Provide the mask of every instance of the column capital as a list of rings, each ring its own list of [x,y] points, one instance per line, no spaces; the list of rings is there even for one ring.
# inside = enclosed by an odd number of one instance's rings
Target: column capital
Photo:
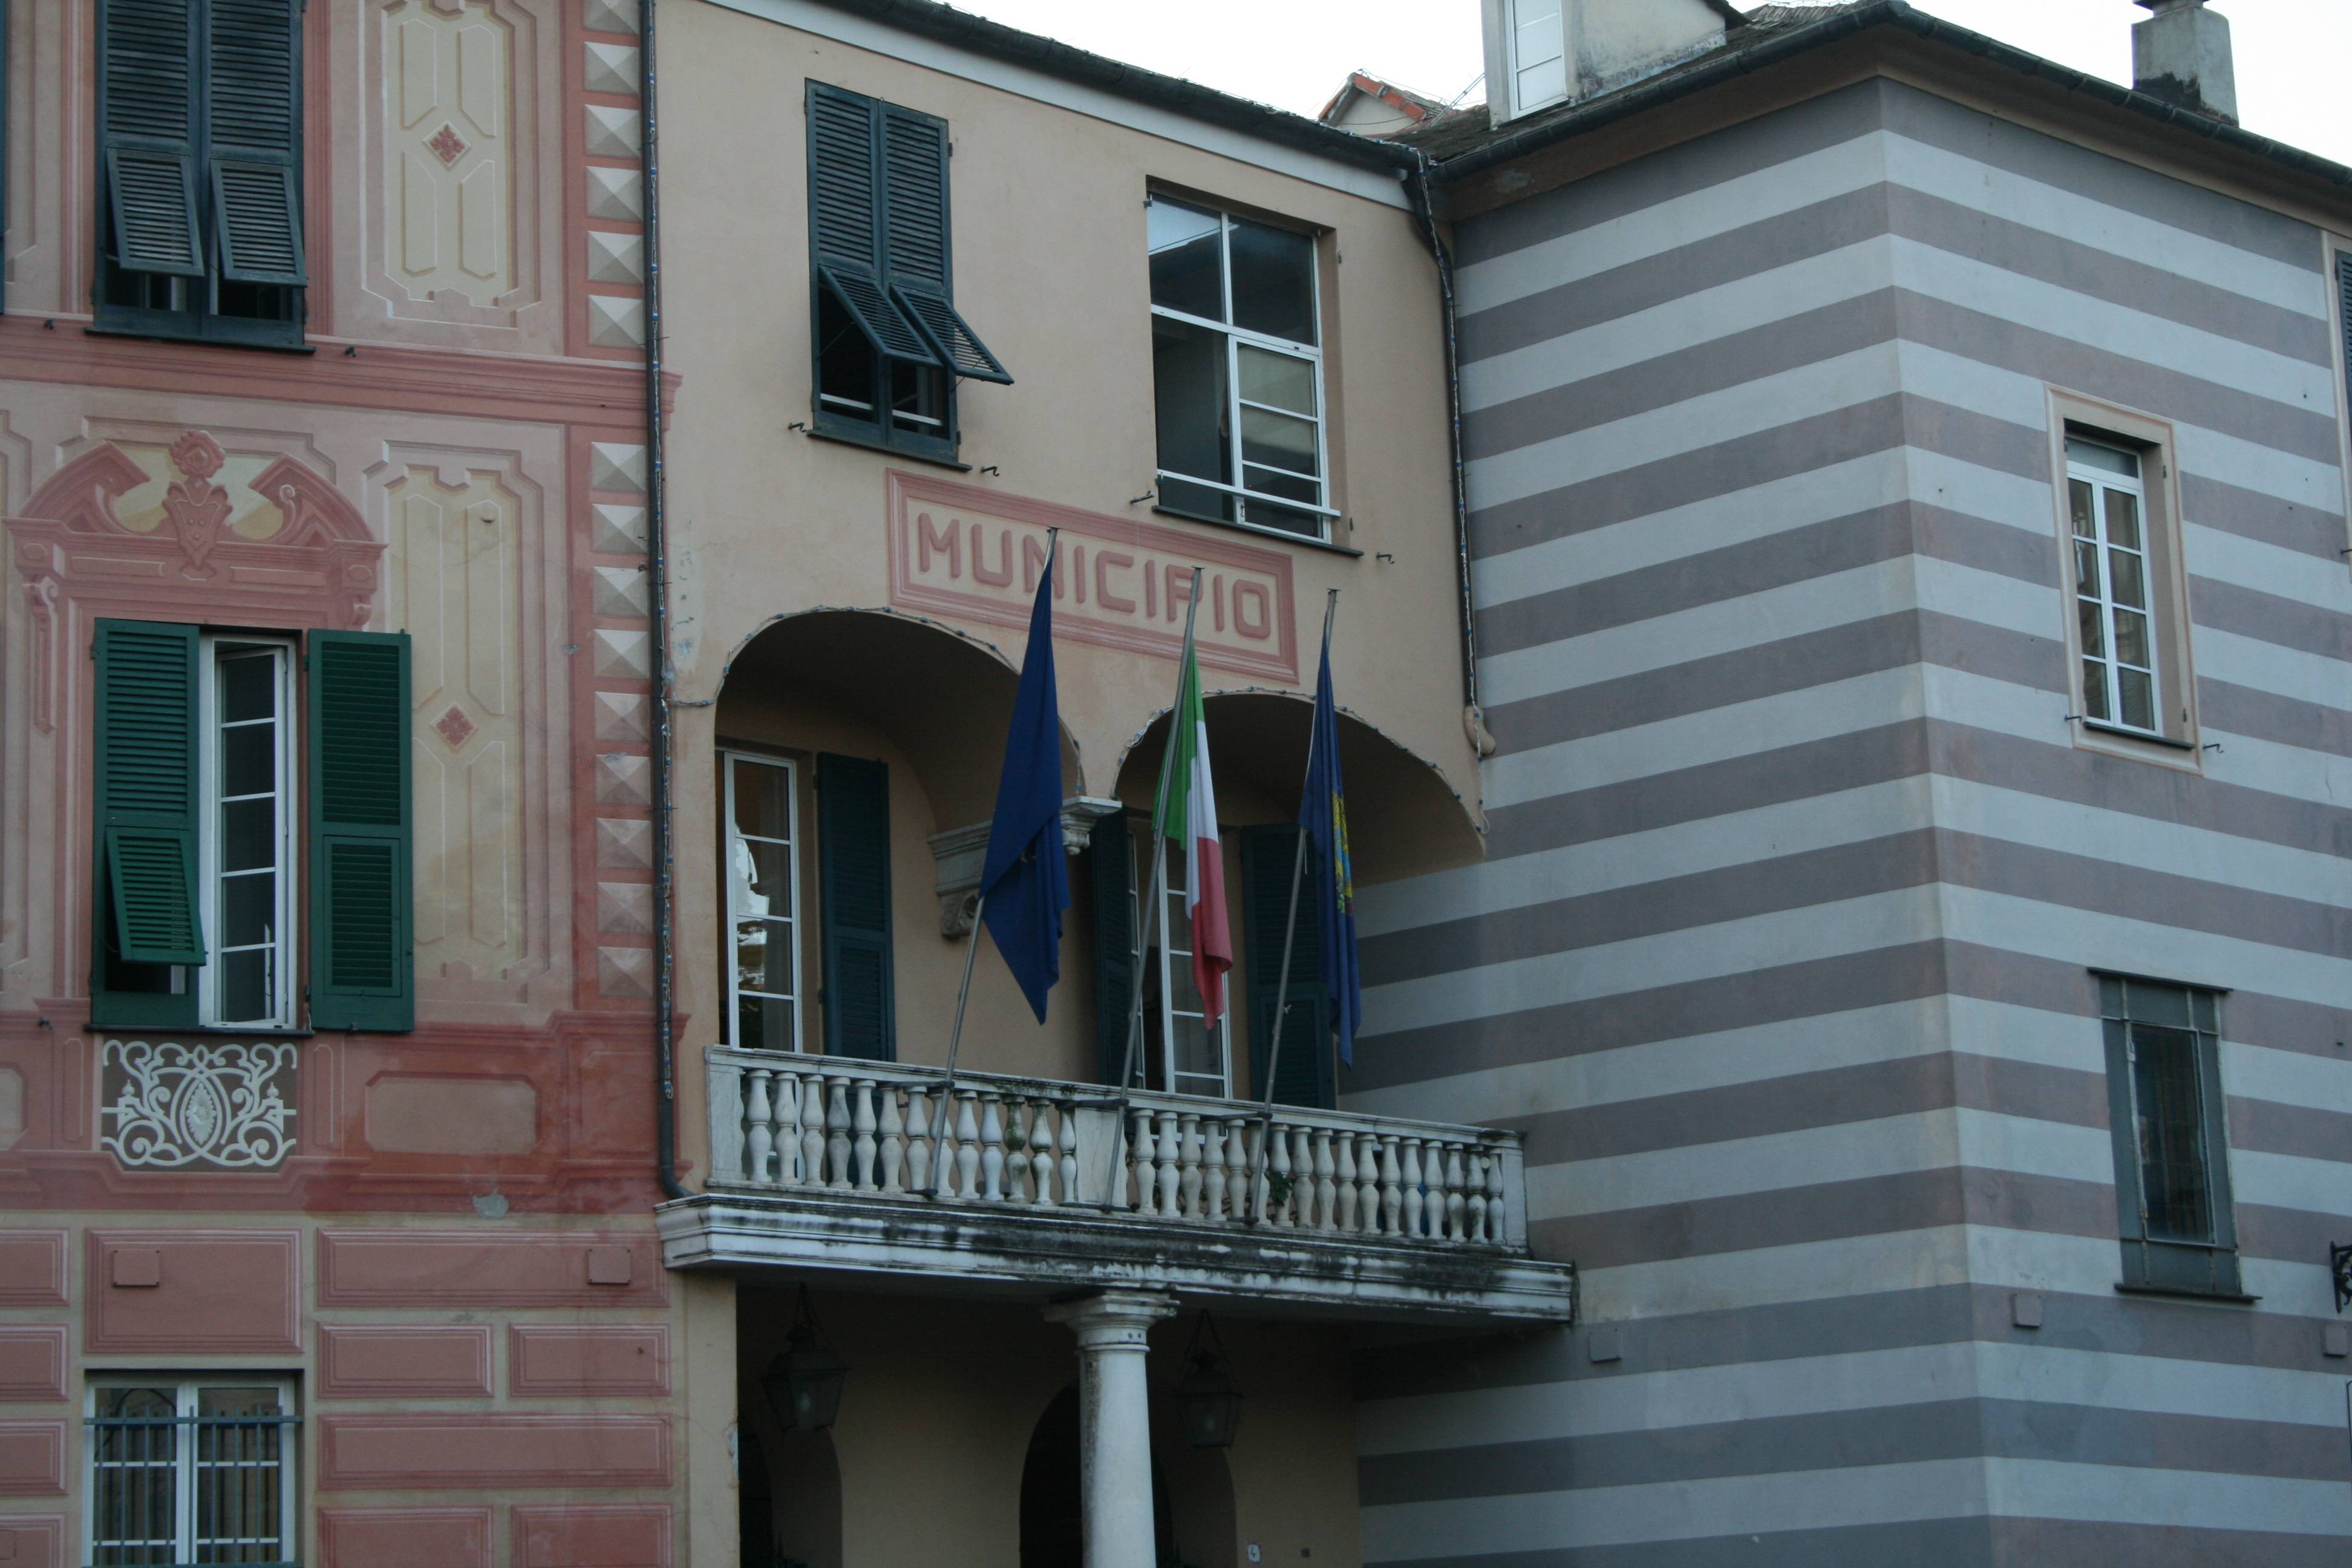
[[[1178,1303],[1172,1296],[1153,1292],[1115,1289],[1050,1304],[1043,1310],[1045,1319],[1070,1326],[1083,1350],[1147,1349],[1150,1326],[1178,1312]]]

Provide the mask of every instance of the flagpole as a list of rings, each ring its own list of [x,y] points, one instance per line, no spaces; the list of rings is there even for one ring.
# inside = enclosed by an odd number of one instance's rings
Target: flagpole
[[[1265,1071],[1258,1139],[1252,1158],[1253,1170],[1246,1194],[1250,1205],[1249,1224],[1264,1220],[1266,1199],[1260,1190],[1268,1152],[1279,1055],[1283,1035],[1297,912],[1307,849],[1307,832],[1300,827],[1288,905],[1281,967],[1278,973],[1276,999]],[[1325,668],[1339,590],[1335,587],[1328,590],[1322,644]],[[1315,730],[1311,725],[1306,778],[1301,790],[1312,786],[1315,761]]]
[[[944,1155],[962,1030],[977,954],[983,929],[986,893],[983,888],[975,901],[971,930],[961,979],[937,1120],[932,1130],[933,1168],[930,1195],[937,1197],[942,1189],[946,1162]],[[1050,575],[1056,563],[1058,527],[1048,528],[1046,571]],[[1024,648],[1024,667],[1035,650]]]
[[[1150,909],[1139,924],[1140,933],[1147,939],[1141,946],[1132,990],[1126,1055],[1121,1079],[1121,1131],[1126,1131],[1126,1110],[1136,1069],[1136,1057],[1141,1036],[1145,963],[1150,952],[1148,938],[1156,916],[1165,945],[1166,863],[1166,837],[1156,820],[1157,804],[1166,799],[1177,749],[1176,725],[1181,718],[1183,671],[1192,667],[1180,654],[1180,680],[1177,702],[1171,707],[1155,806],[1155,853]],[[1192,652],[1203,568],[1194,567],[1185,624],[1184,651]]]

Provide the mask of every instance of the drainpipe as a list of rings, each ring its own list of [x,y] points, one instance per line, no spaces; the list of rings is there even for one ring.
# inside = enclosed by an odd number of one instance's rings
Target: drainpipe
[[[663,377],[656,54],[656,0],[641,0],[640,37],[642,137],[641,156],[645,208],[644,244],[646,263],[647,508],[646,540],[650,619],[648,660],[653,705],[651,802],[655,876],[654,919],[656,1101],[657,1178],[665,1199],[690,1196],[678,1178],[673,935],[674,847],[671,817],[672,730],[665,516]]]
[[[1479,695],[1474,595],[1469,551],[1465,476],[1463,448],[1457,314],[1453,260],[1437,228],[1431,190],[1431,159],[1421,148],[1412,147],[1417,166],[1402,176],[1424,243],[1434,258],[1440,292],[1445,355],[1447,415],[1454,548],[1456,555],[1460,655],[1465,701],[1463,720],[1465,734],[1481,759],[1493,755],[1496,745],[1485,725]]]

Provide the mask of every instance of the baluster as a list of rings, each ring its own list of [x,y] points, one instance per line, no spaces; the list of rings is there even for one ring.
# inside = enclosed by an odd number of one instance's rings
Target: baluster
[[[1203,1118],[1202,1178],[1201,1198],[1201,1218],[1213,1223],[1223,1220],[1226,1188],[1226,1149],[1231,1129],[1224,1118],[1213,1114]]]
[[[1358,1170],[1355,1152],[1357,1136],[1353,1131],[1343,1131],[1336,1135],[1337,1225],[1342,1233],[1358,1232]]]
[[[1379,1136],[1366,1131],[1359,1136],[1359,1170],[1358,1222],[1362,1234],[1378,1234],[1381,1228],[1380,1210],[1381,1186],[1379,1173]]]
[[[1030,1203],[1028,1146],[1026,1124],[1030,1112],[1027,1100],[1017,1093],[1004,1097],[1003,1112],[1004,1161],[1003,1186],[1005,1200],[1017,1205]]]
[[[770,1084],[774,1075],[769,1069],[752,1068],[746,1072],[745,1110],[744,1178],[753,1184],[766,1184],[768,1162],[772,1147],[771,1119]]]
[[[1486,1239],[1490,1245],[1499,1245],[1505,1240],[1505,1200],[1502,1155],[1499,1151],[1489,1150],[1486,1158]]]
[[[907,1157],[908,1189],[916,1193],[929,1193],[933,1150],[928,1089],[919,1084],[908,1086],[907,1100]]]
[[[1134,1180],[1137,1214],[1141,1216],[1155,1216],[1158,1213],[1156,1166],[1157,1142],[1152,1116],[1149,1110],[1139,1109],[1133,1112],[1134,1125],[1131,1136],[1130,1161]]]
[[[955,1095],[955,1195],[970,1200],[977,1195],[982,1156],[980,1150],[976,1092],[965,1089]]]
[[[799,1081],[796,1073],[780,1069],[772,1074],[772,1106],[776,1180],[779,1185],[791,1186],[801,1184],[802,1136]]]
[[[1448,1143],[1445,1173],[1446,1223],[1444,1234],[1447,1239],[1458,1242],[1466,1238],[1466,1207],[1465,1187],[1465,1164],[1463,1146],[1457,1143]]]
[[[1159,1213],[1161,1218],[1171,1219],[1181,1217],[1181,1212],[1178,1205],[1180,1180],[1179,1163],[1181,1152],[1178,1131],[1178,1115],[1171,1110],[1160,1111],[1158,1147]]]
[[[1257,1223],[1270,1223],[1270,1152],[1264,1152],[1267,1130],[1254,1117],[1237,1123],[1236,1137],[1243,1173],[1235,1177],[1236,1185],[1245,1182],[1249,1184],[1237,1199],[1237,1217],[1252,1218]]]
[[[1075,1201],[1076,1195],[1076,1118],[1070,1106],[1066,1103],[1057,1108],[1056,1120],[1058,1133],[1060,1180],[1060,1200],[1065,1203]]]
[[[1005,1154],[1001,1094],[990,1092],[982,1096],[981,1159],[982,1184],[982,1195],[985,1201],[1002,1202],[1005,1195],[1003,1182]]]
[[[1202,1177],[1199,1112],[1187,1110],[1180,1114],[1179,1181],[1178,1213],[1181,1217],[1196,1220],[1202,1217],[1201,1209]]]
[[[1403,1178],[1400,1154],[1401,1134],[1384,1134],[1381,1141],[1381,1227],[1383,1234],[1393,1237],[1402,1234],[1402,1210]]]
[[[1315,1221],[1317,1229],[1328,1232],[1336,1229],[1335,1212],[1336,1196],[1335,1166],[1331,1133],[1328,1129],[1318,1128],[1314,1136],[1314,1164],[1317,1194]]]
[[[1486,1155],[1483,1149],[1473,1146],[1468,1157],[1468,1177],[1466,1188],[1467,1226],[1465,1239],[1475,1244],[1484,1244],[1487,1239],[1487,1207],[1486,1173]]]
[[[1273,1204],[1272,1225],[1287,1227],[1293,1224],[1297,1192],[1297,1184],[1292,1179],[1291,1142],[1288,1129],[1277,1123],[1270,1129],[1272,1140],[1268,1169],[1269,1197]],[[1271,1195],[1276,1191],[1282,1194],[1277,1199]]]
[[[905,1145],[898,1085],[883,1085],[880,1089],[880,1128],[881,1190],[886,1194],[896,1194],[904,1192],[901,1178],[903,1155]]]
[[[1318,1194],[1316,1186],[1311,1130],[1302,1125],[1292,1129],[1295,1213],[1296,1221],[1301,1227],[1312,1227],[1315,1223],[1315,1204]]]
[[[850,1190],[851,1117],[848,1106],[849,1079],[827,1076],[823,1080],[826,1094],[826,1184],[832,1190]]]
[[[1421,1237],[1423,1206],[1423,1174],[1421,1152],[1422,1140],[1407,1136],[1403,1142],[1402,1196],[1403,1205],[1403,1236],[1417,1238]]]
[[[1054,1184],[1057,1146],[1049,1121],[1057,1118],[1057,1110],[1050,1100],[1041,1098],[1034,1101],[1028,1121],[1028,1138],[1030,1149],[1030,1166],[1035,1203],[1041,1207],[1053,1207],[1058,1205]]]
[[[824,1084],[820,1073],[810,1071],[798,1077],[801,1129],[802,1183],[814,1188],[825,1186],[824,1156],[825,1136]]]
[[[1432,1239],[1444,1240],[1446,1236],[1446,1209],[1444,1168],[1444,1146],[1436,1138],[1424,1141],[1423,1163],[1423,1183],[1424,1193],[1423,1221],[1426,1235]]]
[[[877,1152],[876,1135],[877,1121],[874,1102],[876,1080],[868,1079],[855,1079],[852,1089],[854,1142],[854,1190],[869,1193],[877,1190],[874,1166]]]

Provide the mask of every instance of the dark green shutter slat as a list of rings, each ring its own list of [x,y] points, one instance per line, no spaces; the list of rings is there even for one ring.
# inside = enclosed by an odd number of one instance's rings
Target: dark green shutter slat
[[[819,286],[830,289],[877,353],[933,367],[940,363],[929,342],[890,298],[885,279],[880,120],[886,109],[875,100],[812,81],[807,87],[809,212],[812,254]]]
[[[198,217],[195,7],[193,0],[104,0],[99,14],[100,131],[115,265],[127,271],[202,278],[205,271]]]
[[[100,935],[111,942],[113,958],[124,963],[200,965],[206,960],[197,885],[198,820],[200,808],[196,630],[190,626],[106,620],[99,622],[94,653],[97,677],[94,742],[99,885],[111,915]]]
[[[413,789],[410,773],[410,648],[407,635],[316,631],[309,637],[307,725],[310,808],[310,1013],[313,1027],[406,1030],[414,1027],[413,880]]]
[[[1124,813],[1116,813],[1095,821],[1090,837],[1087,859],[1091,887],[1098,1082],[1116,1086],[1126,1065],[1135,977],[1134,939],[1135,884],[1130,830]]]
[[[892,288],[892,298],[921,331],[946,367],[961,377],[1010,385],[1013,378],[944,296],[899,283]]]
[[[210,191],[223,279],[244,283],[299,286],[306,283],[299,195],[299,0],[212,0],[207,45],[206,119]]]
[[[1287,825],[1243,829],[1243,895],[1253,1096],[1262,1098],[1299,839],[1298,829]],[[1310,887],[1300,886],[1296,932],[1291,942],[1290,982],[1283,1004],[1286,1015],[1276,1075],[1276,1099],[1278,1103],[1330,1108],[1336,1104],[1330,1005],[1320,982],[1318,909]]]
[[[884,268],[894,281],[911,281],[942,293],[949,289],[950,275],[946,129],[942,121],[887,104],[878,106],[882,148]]]
[[[2347,416],[2352,419],[2352,249],[2337,252],[2336,259],[2339,308],[2338,324],[2343,346],[2346,376]]]
[[[880,762],[822,753],[818,758],[819,875],[823,938],[824,1038],[826,1054],[877,1060],[895,1060],[895,1019],[891,924],[888,769]]]
[[[818,269],[820,282],[832,289],[848,314],[877,352],[897,359],[934,366],[941,363],[927,337],[914,326],[887,291],[870,276],[842,267],[822,266]]]

